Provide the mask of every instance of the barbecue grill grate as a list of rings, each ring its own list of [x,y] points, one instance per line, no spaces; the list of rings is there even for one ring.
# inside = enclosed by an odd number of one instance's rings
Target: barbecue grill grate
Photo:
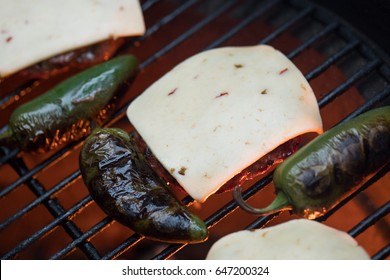
[[[125,111],[131,100],[155,80],[185,58],[202,50],[228,45],[270,44],[288,55],[302,71],[317,94],[325,129],[377,106],[390,104],[390,67],[389,58],[362,36],[341,20],[325,10],[306,1],[296,0],[238,1],[201,1],[149,0],[141,1],[148,30],[143,37],[130,39],[119,53],[133,53],[140,59],[140,70],[139,75],[119,102],[119,107],[106,126],[116,126],[131,130],[125,116]],[[84,259],[141,258],[163,259],[168,258],[203,258],[211,244],[219,237],[234,230],[260,228],[269,223],[279,223],[291,217],[286,213],[257,217],[242,212],[229,194],[223,194],[210,198],[213,204],[207,202],[201,207],[189,197],[183,197],[183,202],[201,215],[210,229],[210,240],[203,244],[193,245],[169,245],[149,241],[118,224],[96,207],[80,179],[77,160],[81,143],[75,143],[46,155],[32,155],[13,150],[2,148],[0,160],[1,231],[0,253],[3,259],[16,258],[33,258],[54,259],[69,258]],[[385,216],[390,213],[388,164],[362,185],[358,191],[347,198],[319,220],[326,223],[334,224],[347,231],[368,249],[373,259],[385,259],[390,256],[389,221]],[[7,119],[13,108],[43,90],[46,81],[32,81],[9,89],[0,83],[2,120]],[[272,172],[244,189],[243,198],[259,201],[258,196],[265,196],[272,191]],[[351,204],[359,206],[359,211],[354,219],[350,215]],[[366,241],[374,235],[381,239],[377,246]],[[58,78],[63,79],[68,73]]]

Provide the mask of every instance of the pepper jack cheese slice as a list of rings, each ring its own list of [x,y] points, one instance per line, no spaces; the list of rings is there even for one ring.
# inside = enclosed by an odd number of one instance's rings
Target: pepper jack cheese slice
[[[107,39],[128,36],[142,35],[145,31],[145,27],[142,12],[138,0],[68,0],[64,1],[46,0],[11,0],[0,0],[0,77],[9,75],[24,68],[56,55],[75,49],[90,45]]]
[[[293,220],[274,226],[253,231],[245,230],[232,233],[223,237],[211,246],[206,258],[210,260],[233,259],[237,260],[244,259],[249,259],[253,260],[257,259],[278,260],[294,259],[307,260],[342,260],[363,259],[365,260],[370,258],[366,251],[357,244],[356,240],[346,233],[315,221],[302,219]]]
[[[247,47],[226,47],[205,51],[185,60],[153,84],[131,103],[127,112],[130,121],[156,157],[186,191],[197,201],[202,202],[236,174],[289,139],[308,132],[322,133],[322,124],[316,99],[310,86],[301,73],[282,53],[269,46],[260,45]]]

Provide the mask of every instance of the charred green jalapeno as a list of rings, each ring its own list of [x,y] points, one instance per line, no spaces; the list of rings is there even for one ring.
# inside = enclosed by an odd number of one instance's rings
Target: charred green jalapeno
[[[86,136],[90,133],[90,121],[95,120],[110,101],[119,87],[129,78],[135,73],[137,66],[137,61],[135,57],[131,55],[124,55],[92,67],[69,78],[60,83],[42,95],[18,107],[12,114],[8,124],[0,132],[0,144],[4,145],[13,145],[25,150],[47,151],[52,149],[63,143],[74,141]]]
[[[390,159],[390,105],[369,111],[351,120],[338,125],[312,140],[276,168],[273,177],[277,195],[274,201],[266,208],[254,208],[243,201],[239,187],[235,189],[234,196],[240,206],[251,213],[260,214],[268,214],[284,210],[289,210],[306,218],[314,219],[322,215],[355,190],[365,177],[376,171],[387,163]]]
[[[95,201],[109,216],[138,233],[150,239],[172,243],[197,243],[206,240],[208,233],[207,228],[202,220],[187,209],[173,194],[167,185],[154,172],[143,157],[138,148],[126,132],[116,128],[96,128],[86,140],[80,154],[80,168],[83,179],[91,195]]]

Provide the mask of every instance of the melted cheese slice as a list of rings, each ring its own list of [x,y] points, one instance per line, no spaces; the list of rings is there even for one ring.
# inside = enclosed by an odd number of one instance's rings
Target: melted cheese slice
[[[282,53],[269,46],[260,45],[248,47],[225,47],[202,52],[182,62],[153,84],[131,103],[127,112],[129,119],[157,158],[187,192],[197,201],[202,202],[236,174],[281,144],[294,137],[309,132],[322,133],[322,124],[316,99],[310,86],[301,73]]]
[[[68,0],[64,1],[46,0],[0,0],[0,77],[6,76],[53,56],[111,38],[144,34],[145,28],[142,12],[138,0]]]
[[[251,231],[245,230],[236,232],[225,236],[212,245],[206,259],[213,260],[225,260],[229,259],[238,260],[249,259],[254,260],[258,259],[275,260],[343,260],[361,259],[366,260],[370,258],[365,250],[357,244],[356,240],[346,233],[312,220],[299,219],[293,220],[274,226],[262,229]]]

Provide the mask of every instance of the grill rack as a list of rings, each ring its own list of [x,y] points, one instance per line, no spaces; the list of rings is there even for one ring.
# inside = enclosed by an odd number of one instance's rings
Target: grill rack
[[[286,54],[292,60],[313,46],[320,50],[322,41],[332,40],[332,35],[337,37],[336,44],[325,51],[327,58],[304,75],[311,82],[335,65],[342,68],[341,61],[356,53],[360,59],[364,60],[364,65],[358,65],[357,70],[348,75],[346,80],[323,95],[319,100],[320,109],[326,107],[353,87],[359,87],[363,96],[368,95],[364,103],[339,121],[344,121],[372,108],[389,103],[390,91],[390,66],[388,57],[361,35],[341,20],[323,9],[306,1],[290,0],[248,1],[245,6],[251,11],[243,17],[227,32],[219,33],[218,37],[201,49],[205,50],[223,45],[258,19],[268,20],[273,30],[257,40],[258,44],[272,44],[275,40],[292,31],[292,27],[314,22],[315,34],[307,35],[299,33],[295,34],[300,40],[298,45]],[[20,151],[4,149],[0,161],[0,166],[10,165],[20,178],[0,190],[0,195],[3,199],[12,192],[25,185],[38,197],[27,205],[0,223],[1,232],[38,206],[43,204],[49,211],[54,219],[3,254],[2,259],[14,258],[38,240],[48,235],[58,227],[62,227],[72,240],[65,247],[51,255],[50,259],[64,258],[76,248],[80,249],[87,259],[111,259],[120,257],[144,239],[137,234],[132,234],[119,245],[102,255],[90,239],[110,226],[114,221],[107,216],[84,232],[72,218],[93,202],[88,194],[67,210],[55,196],[81,177],[78,169],[48,190],[36,177],[41,172],[76,150],[82,143],[74,143],[55,153],[32,168],[28,168]],[[154,53],[140,62],[139,70],[146,72],[151,65],[161,63],[161,58],[198,34],[205,28],[212,26],[225,14],[238,8],[239,1],[176,1],[151,0],[141,1],[146,21],[153,21],[147,17],[150,10],[159,5],[165,5],[174,8],[148,28],[147,33],[142,37],[131,40],[122,50],[135,46],[142,47],[144,41],[153,40],[154,36],[186,14],[191,9],[208,11],[199,20]],[[390,213],[390,200],[376,209],[348,232],[351,236],[356,237]],[[358,191],[343,201],[319,220],[323,222],[358,195],[364,195],[364,191],[387,174],[389,170],[389,164],[360,187]],[[236,209],[238,204],[231,200],[205,219],[205,223],[212,228]],[[243,192],[244,199],[248,199],[256,194],[272,182],[272,172]],[[173,256],[188,245],[167,245],[151,258],[155,259],[165,259]],[[112,117],[106,126],[113,126],[125,118],[125,110],[132,99],[129,99]],[[262,227],[280,214],[255,218],[246,228],[250,229]],[[390,243],[371,256],[374,259],[384,259],[390,256]],[[376,80],[374,93],[365,89],[365,80],[369,78]],[[3,103],[18,95],[20,88],[0,99]],[[183,199],[183,203],[190,206],[194,200],[188,196]],[[343,41],[340,48],[338,39]],[[280,16],[285,13],[292,16]]]

